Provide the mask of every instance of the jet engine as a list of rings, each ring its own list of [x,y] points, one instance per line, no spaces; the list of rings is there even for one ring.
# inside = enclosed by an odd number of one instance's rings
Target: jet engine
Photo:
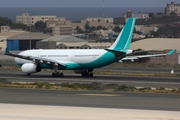
[[[41,71],[41,67],[38,65],[31,63],[26,63],[24,64],[23,64],[21,68],[22,72],[24,72],[26,74],[30,74],[34,73],[39,72]]]

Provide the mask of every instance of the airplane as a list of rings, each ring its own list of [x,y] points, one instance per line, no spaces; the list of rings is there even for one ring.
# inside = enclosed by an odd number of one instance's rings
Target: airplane
[[[58,70],[74,70],[75,73],[81,74],[82,77],[93,77],[93,70],[96,68],[103,67],[113,63],[116,62],[124,60],[131,60],[143,57],[162,56],[168,55],[172,54],[175,50],[174,49],[169,52],[165,54],[145,55],[139,55],[133,56],[134,52],[130,48],[130,46],[133,34],[136,18],[129,18],[122,30],[113,44],[109,48],[105,49],[35,49],[23,51],[18,54],[16,54],[10,53],[8,49],[6,47],[5,55],[7,55],[15,57],[15,62],[21,66],[21,68],[22,72],[26,74],[28,76],[34,73],[40,72],[43,68],[48,69],[53,69],[52,77],[63,77],[64,75],[63,73],[58,72]]]

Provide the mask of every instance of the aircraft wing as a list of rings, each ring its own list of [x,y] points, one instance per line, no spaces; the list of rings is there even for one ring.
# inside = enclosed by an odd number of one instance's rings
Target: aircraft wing
[[[120,62],[124,60],[131,60],[132,61],[136,59],[145,58],[152,57],[163,56],[170,55],[174,53],[175,49],[172,50],[167,53],[163,54],[159,54],[147,55],[128,55],[122,59],[121,58]]]
[[[28,56],[16,54],[10,53],[8,49],[6,49],[5,55],[11,56],[19,58],[26,60],[28,60],[38,64],[46,64],[58,66],[64,66],[65,68],[66,65],[58,61],[50,59],[39,57],[32,56]]]

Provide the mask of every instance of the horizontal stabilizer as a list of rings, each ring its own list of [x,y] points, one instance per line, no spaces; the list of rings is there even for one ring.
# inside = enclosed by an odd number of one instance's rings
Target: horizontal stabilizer
[[[166,54],[170,55],[174,53],[176,49],[173,49]]]
[[[126,52],[119,51],[110,49],[104,49],[110,52],[115,53],[113,54],[117,57],[121,56],[126,55]]]
[[[109,49],[104,49],[106,50],[113,53],[124,53],[125,55],[125,52],[115,50]]]

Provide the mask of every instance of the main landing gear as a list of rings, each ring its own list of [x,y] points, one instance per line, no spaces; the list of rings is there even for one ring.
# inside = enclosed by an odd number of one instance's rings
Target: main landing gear
[[[85,69],[83,73],[82,71],[82,77],[93,77],[93,72],[92,74],[93,69]]]
[[[53,66],[53,68],[55,72],[52,73],[52,77],[64,77],[64,74],[63,73],[59,73],[58,70],[58,66]]]
[[[30,76],[32,74],[28,73],[25,73],[26,76]]]
[[[82,77],[93,77],[93,73],[89,72],[91,73],[87,72],[83,72],[85,73],[82,73]]]
[[[52,75],[52,77],[64,77],[64,74],[62,73],[57,72],[53,72]]]

